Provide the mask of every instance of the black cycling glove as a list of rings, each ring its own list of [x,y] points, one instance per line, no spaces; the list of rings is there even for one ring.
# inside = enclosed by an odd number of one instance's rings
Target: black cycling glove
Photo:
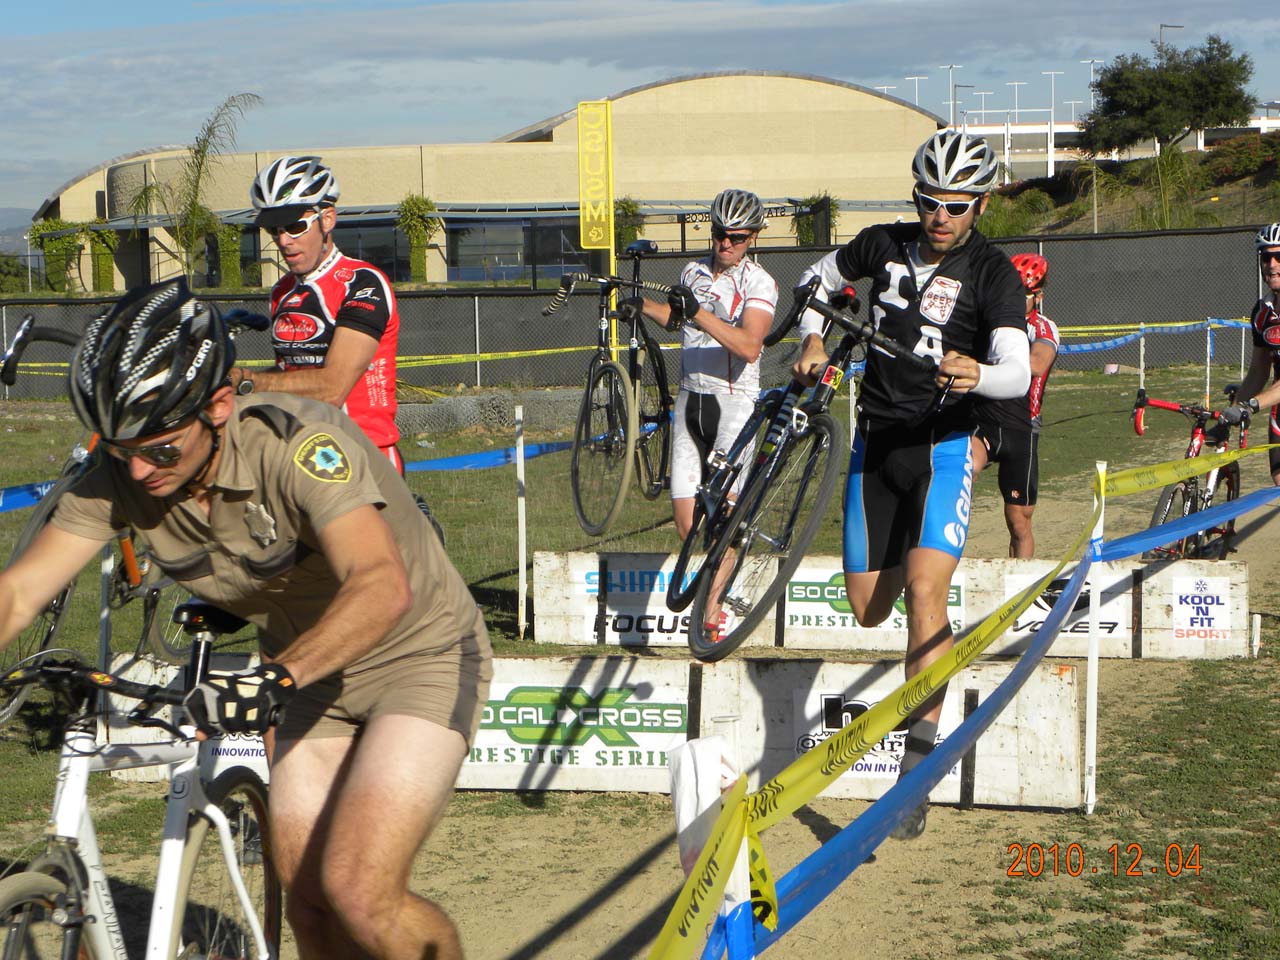
[[[190,721],[202,732],[211,736],[223,733],[261,734],[279,720],[285,706],[296,693],[296,685],[290,672],[280,664],[266,663],[253,669],[238,671],[213,671],[185,697],[184,704]]]
[[[671,319],[682,324],[686,322],[692,323],[701,306],[697,297],[690,288],[682,284],[677,284],[672,287],[668,297],[668,305],[671,311]],[[678,325],[669,328],[678,330]]]
[[[1247,401],[1240,401],[1219,412],[1219,421],[1229,424],[1238,424],[1247,419],[1254,413],[1258,412],[1259,407],[1255,398]]]

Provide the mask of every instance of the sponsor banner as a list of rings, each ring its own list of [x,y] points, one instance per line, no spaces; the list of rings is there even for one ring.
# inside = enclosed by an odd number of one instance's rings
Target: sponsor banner
[[[1171,585],[1172,634],[1175,641],[1226,641],[1232,636],[1229,608],[1231,580],[1225,576],[1174,576]]]
[[[1127,566],[1095,564],[1090,573],[1090,582],[1083,587],[1061,626],[1058,638],[1048,652],[1052,656],[1086,656],[1090,629],[1090,590],[1101,590],[1098,623],[1100,644],[1107,646],[1106,656],[1130,656],[1132,651],[1132,576]],[[1030,607],[1019,616],[1005,637],[991,648],[991,653],[1012,654],[1025,650],[1034,634],[1041,628],[1068,581],[1068,577],[1057,577],[1037,596]],[[1020,568],[1006,567],[1003,597],[1012,597],[1035,582],[1041,574],[1017,572]]]
[[[541,660],[500,658],[495,661],[495,675],[476,735],[458,781],[463,787],[532,790],[627,790],[669,792],[668,751],[686,740],[688,728],[688,666],[682,662],[611,657],[601,658]]]
[[[856,693],[848,693],[840,688],[793,690],[793,759],[823,743],[878,703],[896,693],[902,682],[902,669],[898,662],[887,663],[866,669],[856,688]],[[841,780],[866,784],[852,787],[853,793],[876,796],[897,780],[904,751],[907,723],[905,719],[886,734],[840,776]],[[943,741],[961,723],[960,708],[963,697],[948,696],[944,701],[936,743]],[[958,780],[960,772],[958,764],[943,779],[942,783]]]
[[[864,628],[857,625],[847,598],[841,559],[837,557],[814,556],[805,558],[791,579],[785,592],[784,623],[784,646],[806,649],[905,649],[907,624],[904,598],[900,595],[887,619],[880,626]],[[949,619],[953,630],[959,632],[965,626],[965,602],[964,575],[961,567],[954,574],[947,601]]]
[[[577,108],[580,241],[582,249],[601,249],[612,250],[614,233],[613,180],[611,149],[611,105],[609,101],[587,101],[579,103]]]

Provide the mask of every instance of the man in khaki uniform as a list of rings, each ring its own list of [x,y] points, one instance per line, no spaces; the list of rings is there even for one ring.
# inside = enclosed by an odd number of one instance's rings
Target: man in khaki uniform
[[[461,957],[456,930],[438,906],[407,891],[411,859],[443,812],[487,695],[492,659],[479,609],[394,467],[343,413],[328,404],[278,393],[236,398],[225,379],[235,351],[215,308],[194,300],[181,280],[133,291],[89,327],[72,363],[71,395],[82,421],[102,435],[102,459],[60,502],[48,527],[0,577],[0,647],[7,644],[121,526],[142,530],[163,570],[197,595],[258,625],[267,662],[253,671],[212,675],[187,700],[192,719],[205,732],[262,732],[282,709],[273,752],[270,821],[276,865],[289,895],[288,912],[303,957]]]

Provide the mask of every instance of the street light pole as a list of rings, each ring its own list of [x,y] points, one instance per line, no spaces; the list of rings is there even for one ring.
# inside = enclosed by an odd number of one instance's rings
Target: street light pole
[[[1090,65],[1090,79],[1089,83],[1091,99],[1090,100],[1090,111],[1094,110],[1096,105],[1096,91],[1094,90],[1095,72],[1095,66],[1103,61],[1097,58],[1090,58],[1092,59],[1082,60],[1078,62]]]
[[[890,90],[896,89],[896,86],[892,85],[887,85],[885,86],[878,86],[874,88],[880,91],[887,95]]]
[[[980,98],[980,112],[982,116],[981,122],[985,124],[986,122],[986,112],[985,99],[987,96],[994,95],[994,91],[976,91],[975,89],[974,95]]]
[[[1074,100],[1064,101],[1065,104],[1069,104],[1072,108],[1071,115],[1071,122],[1075,124],[1076,118],[1076,106],[1081,105],[1084,101]]]
[[[24,242],[26,240],[26,260],[28,280],[28,293],[32,293],[32,276],[31,263],[30,240],[30,232],[23,235]]]
[[[1018,86],[1026,85],[1026,81],[1010,81],[1005,84],[1013,88],[1014,107],[1013,108],[1013,122],[1018,123]]]
[[[1054,128],[1056,92],[1056,75],[1062,75],[1064,71],[1042,71],[1042,75],[1050,76],[1051,87],[1050,112],[1048,139],[1047,176],[1053,177],[1055,173],[1055,156],[1054,151],[1055,143]]]
[[[953,94],[963,89],[973,89],[975,85],[969,84],[955,84],[953,87]],[[965,111],[961,110],[961,126],[967,126],[967,120]],[[956,99],[956,103],[953,107],[953,111],[959,103],[958,96],[953,96],[953,99]]]
[[[1170,24],[1160,23],[1158,32],[1159,40],[1158,46],[1162,48],[1164,46],[1163,33],[1165,29],[1182,29],[1183,25]]]
[[[919,81],[929,79],[928,76],[918,75],[904,77],[905,80],[914,81],[914,98],[913,102],[917,107],[919,104]]]
[[[944,69],[948,70],[948,75],[950,103],[950,121],[949,125],[954,129],[955,123],[955,96],[954,73],[954,69],[962,69],[963,65],[950,64],[946,65],[939,65],[938,69]]]

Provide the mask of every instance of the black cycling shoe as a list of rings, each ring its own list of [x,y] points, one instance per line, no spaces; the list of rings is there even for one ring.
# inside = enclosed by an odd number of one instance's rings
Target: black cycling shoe
[[[891,832],[890,837],[899,840],[910,840],[917,839],[925,832],[928,804],[927,800],[909,812],[905,819],[898,824]]]
[[[415,493],[414,495],[416,503],[419,509],[429,521],[434,529],[442,545],[444,545],[446,540],[443,529],[439,522],[432,512],[424,497]]]

